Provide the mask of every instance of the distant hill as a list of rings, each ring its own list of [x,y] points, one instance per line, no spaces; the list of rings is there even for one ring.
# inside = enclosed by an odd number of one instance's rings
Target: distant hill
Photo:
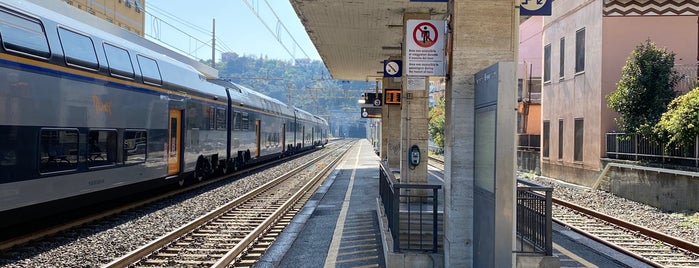
[[[357,102],[363,92],[373,92],[376,85],[374,81],[358,81],[332,80],[322,62],[315,60],[306,60],[286,61],[261,57],[241,56],[235,53],[224,53],[222,60],[217,63],[216,67],[219,71],[219,76],[250,88],[325,118],[330,122],[336,136],[349,129],[362,128],[365,123],[360,117],[359,106]]]

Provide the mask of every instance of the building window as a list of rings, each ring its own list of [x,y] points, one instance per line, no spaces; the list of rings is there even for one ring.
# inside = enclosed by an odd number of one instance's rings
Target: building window
[[[565,71],[564,73],[565,67],[564,69],[565,63],[565,38],[561,38],[560,41],[560,51],[559,55],[560,59],[559,66],[559,79],[563,79],[564,77]]]
[[[574,134],[574,161],[583,161],[583,149],[584,127],[584,119],[580,118],[576,118],[578,119],[575,119],[574,128],[575,133]]]
[[[544,82],[549,82],[551,77],[551,45],[549,44],[544,47]]]
[[[558,132],[558,159],[562,159],[563,157],[563,140],[564,136],[563,134],[564,126],[564,122],[561,118],[559,121]]]
[[[542,155],[545,159],[549,157],[549,148],[550,128],[550,122],[548,121],[544,121],[543,124],[543,135],[542,140],[543,138],[542,145],[543,143],[542,150]]]
[[[142,0],[136,0],[134,1],[135,7],[135,11],[138,13],[140,13],[142,9],[142,5],[140,1]]]
[[[582,28],[576,32],[576,50],[575,67],[575,71],[576,73],[583,72],[585,69],[585,28]]]

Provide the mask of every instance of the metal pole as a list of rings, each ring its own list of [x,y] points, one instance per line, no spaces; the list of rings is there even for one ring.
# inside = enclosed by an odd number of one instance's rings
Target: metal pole
[[[553,240],[552,235],[552,190],[550,191],[546,191],[546,207],[545,211],[546,215],[546,251],[546,256],[552,256],[552,252],[553,248],[552,244]]]
[[[216,42],[215,23],[215,19],[213,19],[212,24],[212,54],[211,67],[214,68],[215,68],[215,50]]]
[[[438,190],[437,188],[433,188],[433,239],[433,252],[436,253],[438,249],[438,199]]]

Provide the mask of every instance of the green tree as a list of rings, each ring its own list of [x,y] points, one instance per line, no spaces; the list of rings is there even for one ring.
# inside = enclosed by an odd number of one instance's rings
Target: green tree
[[[444,98],[440,98],[435,106],[431,107],[429,113],[430,119],[428,125],[428,129],[429,133],[432,138],[433,142],[442,149],[444,148],[444,137],[445,115],[445,102]]]
[[[677,72],[673,70],[675,53],[658,48],[651,40],[647,40],[638,46],[627,59],[622,71],[621,79],[617,84],[617,90],[611,93],[607,98],[609,108],[620,113],[621,117],[614,119],[621,131],[628,133],[639,133],[647,137],[651,135],[655,126],[675,96],[674,87],[681,77]]]
[[[671,102],[667,110],[662,116],[654,130],[660,140],[667,143],[665,148],[677,148],[681,147],[688,148],[694,148],[694,144],[696,139],[699,134],[699,86],[688,93],[678,97]]]

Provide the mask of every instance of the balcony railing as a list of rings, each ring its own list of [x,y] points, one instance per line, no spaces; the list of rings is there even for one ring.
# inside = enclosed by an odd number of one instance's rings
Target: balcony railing
[[[517,149],[521,151],[539,151],[540,149],[540,135],[524,134],[518,134],[518,145]]]

